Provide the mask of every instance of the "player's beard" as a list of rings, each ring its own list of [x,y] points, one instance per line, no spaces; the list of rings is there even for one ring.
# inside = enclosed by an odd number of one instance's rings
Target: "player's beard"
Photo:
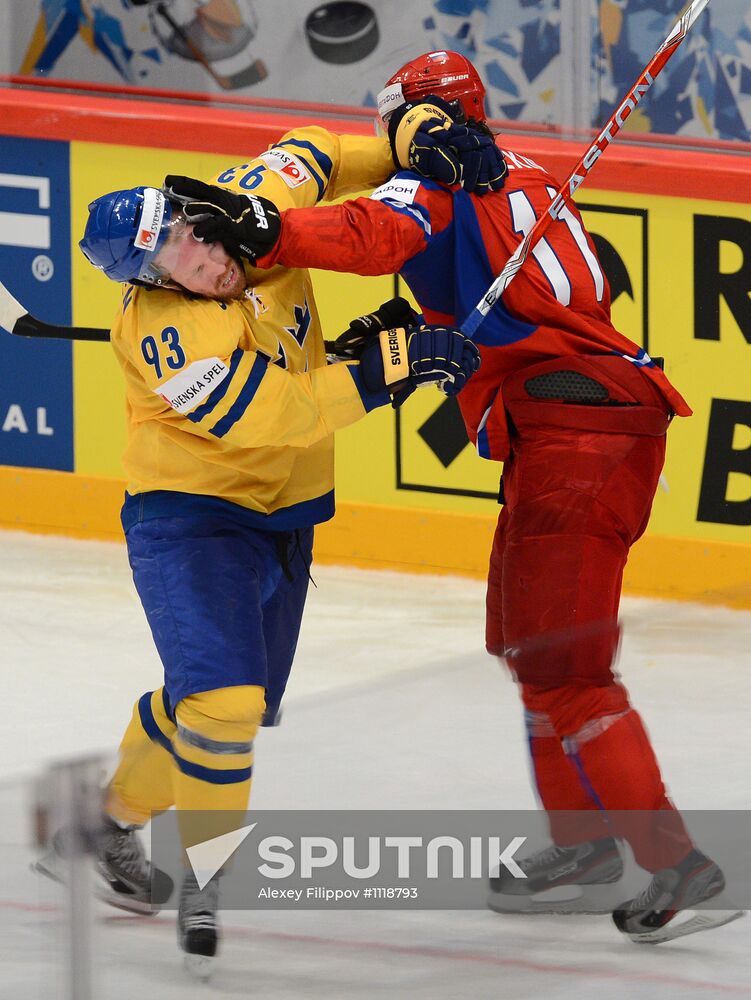
[[[232,263],[229,267],[234,267],[235,273],[229,285],[212,296],[215,300],[228,302],[242,300],[246,289],[248,285],[247,280],[242,262],[238,259],[232,257]]]

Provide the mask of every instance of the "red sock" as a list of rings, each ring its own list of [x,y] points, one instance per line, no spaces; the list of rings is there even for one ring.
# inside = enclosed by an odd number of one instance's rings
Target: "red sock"
[[[534,718],[545,716],[559,739],[546,735],[540,724],[533,728],[531,746],[540,796],[547,810],[580,810],[577,816],[559,815],[551,818],[551,832],[558,843],[565,844],[612,834],[628,840],[638,863],[651,872],[675,864],[687,854],[692,845],[679,814],[667,797],[656,759],[640,717],[631,707],[624,688],[616,684],[603,687],[570,687],[554,689],[523,688],[524,701]],[[581,811],[594,809],[615,813],[606,829],[596,815],[582,816]]]
[[[555,843],[564,846],[611,835],[601,817],[598,805],[581,782],[577,769],[564,752],[560,739],[556,734],[548,717],[542,713],[527,712],[526,721],[530,754],[537,791],[542,804],[548,814],[551,837]],[[581,815],[585,812],[591,813],[591,817]]]
[[[656,759],[641,719],[635,710],[631,709],[605,730],[589,739],[575,739],[565,741],[570,757],[581,770],[582,776],[595,790],[602,805],[609,812],[618,811],[614,824],[618,834],[630,843],[637,863],[650,872],[674,865],[685,857],[693,845],[680,815],[667,796]],[[607,722],[607,718],[595,721]]]

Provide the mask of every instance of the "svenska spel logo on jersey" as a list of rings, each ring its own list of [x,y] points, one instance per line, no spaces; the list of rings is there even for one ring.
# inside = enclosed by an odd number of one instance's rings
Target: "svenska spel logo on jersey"
[[[299,159],[285,150],[279,148],[275,148],[259,156],[272,171],[280,175],[288,187],[295,188],[311,179],[310,173]]]
[[[289,163],[282,168],[281,173],[290,178],[297,183],[301,183],[304,178],[303,178],[301,170],[293,163]]]

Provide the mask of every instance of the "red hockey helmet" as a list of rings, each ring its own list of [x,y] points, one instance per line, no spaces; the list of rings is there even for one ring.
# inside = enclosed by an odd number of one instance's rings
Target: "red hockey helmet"
[[[379,114],[383,122],[387,123],[389,115],[403,103],[423,99],[429,96],[437,96],[455,107],[457,112],[456,121],[463,122],[472,119],[478,122],[485,122],[485,88],[475,68],[465,56],[453,51],[436,51],[424,54],[407,63],[391,77],[377,99]]]

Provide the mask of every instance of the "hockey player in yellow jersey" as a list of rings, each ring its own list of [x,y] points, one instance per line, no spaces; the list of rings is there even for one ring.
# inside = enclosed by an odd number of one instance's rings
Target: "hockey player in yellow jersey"
[[[94,265],[123,286],[122,303],[112,327],[112,344],[126,381],[128,440],[124,461],[128,484],[122,517],[134,579],[164,668],[164,686],[138,700],[121,746],[120,765],[108,789],[100,865],[122,905],[147,908],[169,896],[171,884],[153,882],[133,830],[170,806],[201,811],[201,824],[181,827],[184,846],[224,833],[221,811],[242,812],[248,805],[256,731],[276,718],[292,662],[309,578],[313,525],[333,516],[333,433],[387,402],[398,406],[418,384],[437,383],[449,394],[457,393],[479,364],[477,349],[455,329],[414,325],[414,313],[399,299],[354,322],[344,338],[344,361],[328,364],[308,273],[278,267],[261,273],[211,240],[212,220],[224,213],[244,220],[258,242],[267,233],[270,247],[278,236],[278,208],[307,205],[381,183],[394,168],[387,140],[337,136],[315,126],[290,133],[261,157],[225,171],[214,180],[225,192],[210,205],[197,203],[204,187],[182,178],[167,178],[165,185],[114,192],[92,202],[81,248]],[[193,962],[207,962],[217,948],[218,877],[201,891],[189,873],[182,888],[178,920],[179,943]]]

